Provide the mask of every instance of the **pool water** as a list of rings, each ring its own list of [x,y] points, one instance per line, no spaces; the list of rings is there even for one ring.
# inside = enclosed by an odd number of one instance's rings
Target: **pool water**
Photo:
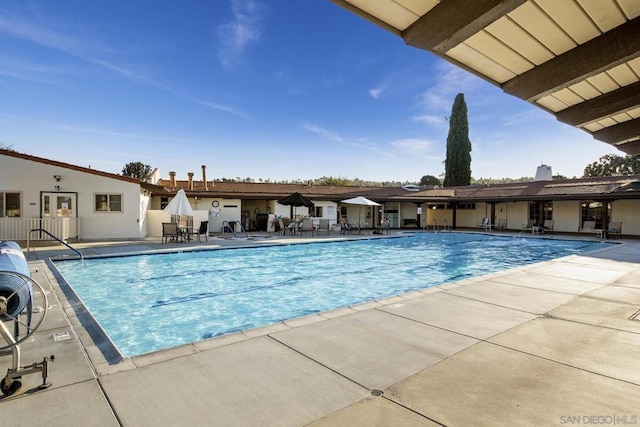
[[[208,338],[421,289],[440,284],[568,255],[602,248],[605,243],[580,241],[503,237],[472,233],[415,233],[407,237],[260,247],[225,249],[92,259],[58,261],[55,265],[125,358]]]

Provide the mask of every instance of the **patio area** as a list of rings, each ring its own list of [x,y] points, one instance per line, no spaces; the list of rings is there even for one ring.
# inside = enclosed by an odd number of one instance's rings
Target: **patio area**
[[[640,312],[640,241],[626,241],[587,255],[576,255],[430,288],[425,290],[202,341],[113,363],[82,304],[66,295],[46,263],[48,257],[73,254],[64,247],[37,247],[28,256],[32,276],[49,291],[50,309],[42,327],[21,348],[23,365],[53,354],[56,360],[50,364],[49,380],[54,384],[47,390],[36,389],[42,380],[37,374],[22,377],[23,387],[16,395],[0,398],[0,418],[5,425],[74,425],[119,426],[173,425],[286,426],[383,425],[406,426],[443,425],[491,425],[636,424],[640,416],[640,322],[635,318]],[[82,243],[74,245],[87,256],[250,245],[301,242],[322,239],[353,239],[361,237],[332,234],[328,236],[271,236],[255,234],[248,239],[209,238],[208,243],[162,244],[158,240]],[[0,356],[0,370],[10,368],[11,356]],[[55,342],[53,335],[68,331],[70,339]],[[361,238],[380,238],[369,234]]]

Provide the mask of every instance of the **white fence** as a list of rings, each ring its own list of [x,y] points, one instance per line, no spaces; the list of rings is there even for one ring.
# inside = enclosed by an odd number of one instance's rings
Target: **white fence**
[[[78,223],[78,218],[61,218],[57,219],[29,218],[4,217],[0,219],[0,240],[35,240],[55,240],[45,233],[35,232],[30,234],[30,230],[37,229],[43,229],[55,236],[59,239],[65,241],[69,239],[71,229],[77,229]]]

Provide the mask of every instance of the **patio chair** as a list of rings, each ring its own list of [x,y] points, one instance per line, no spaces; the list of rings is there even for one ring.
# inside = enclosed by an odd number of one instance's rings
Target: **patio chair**
[[[614,237],[619,238],[621,235],[622,222],[618,221],[619,222],[610,222],[610,223],[607,230],[607,237],[611,237],[616,236]]]
[[[386,231],[387,234],[391,233],[390,232],[390,220],[387,218],[386,218],[381,221],[380,226],[381,233],[383,233]]]
[[[291,235],[295,234],[296,230],[296,222],[292,220],[289,218],[284,218],[280,220],[279,221],[283,237],[284,236],[288,234]]]
[[[170,241],[174,241],[177,243],[183,242],[183,237],[181,233],[179,233],[177,223],[162,223],[163,232],[162,237],[162,243],[166,243]]]
[[[489,219],[487,217],[483,217],[481,221],[478,223],[477,224],[477,228],[485,228],[485,224],[487,224]]]
[[[198,242],[201,243],[201,236],[204,235],[207,242],[208,240],[208,221],[201,221],[199,228],[192,233],[197,236]]]
[[[313,220],[310,218],[304,218],[299,229],[299,231],[301,234],[305,232],[311,232],[312,237],[315,230],[315,228],[313,224]]]
[[[595,236],[599,238],[603,238],[603,230],[601,229],[596,228],[596,221],[584,221],[581,230],[580,228],[580,232],[593,233],[594,233]]]
[[[490,219],[488,217],[484,217],[482,223],[478,226],[486,231],[492,231],[492,228],[494,228],[494,225],[490,223]]]
[[[546,220],[544,221],[543,230],[542,228],[543,233],[547,232],[549,233],[553,233],[554,231],[554,220]]]
[[[330,232],[330,223],[329,219],[320,219],[316,232],[317,235],[320,231],[325,232],[326,232],[328,236]]]
[[[495,227],[496,230],[499,229],[502,231],[506,231],[507,227],[507,219],[505,218],[499,218]]]
[[[341,234],[350,234],[352,230],[351,226],[349,225],[347,221],[343,219],[340,223],[341,227]]]
[[[535,227],[536,221],[535,219],[529,219],[527,223],[528,224],[522,224],[522,231],[524,232],[529,231],[533,232]]]

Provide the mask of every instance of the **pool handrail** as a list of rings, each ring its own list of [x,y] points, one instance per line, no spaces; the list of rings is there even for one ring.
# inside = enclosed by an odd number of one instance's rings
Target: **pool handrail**
[[[84,258],[82,253],[54,235],[46,230],[41,228],[37,228],[30,230],[27,236],[27,256],[28,258],[30,247],[30,239],[31,233],[36,232],[43,232],[52,238],[65,246],[71,250],[79,255],[81,260],[82,264],[84,264]]]

